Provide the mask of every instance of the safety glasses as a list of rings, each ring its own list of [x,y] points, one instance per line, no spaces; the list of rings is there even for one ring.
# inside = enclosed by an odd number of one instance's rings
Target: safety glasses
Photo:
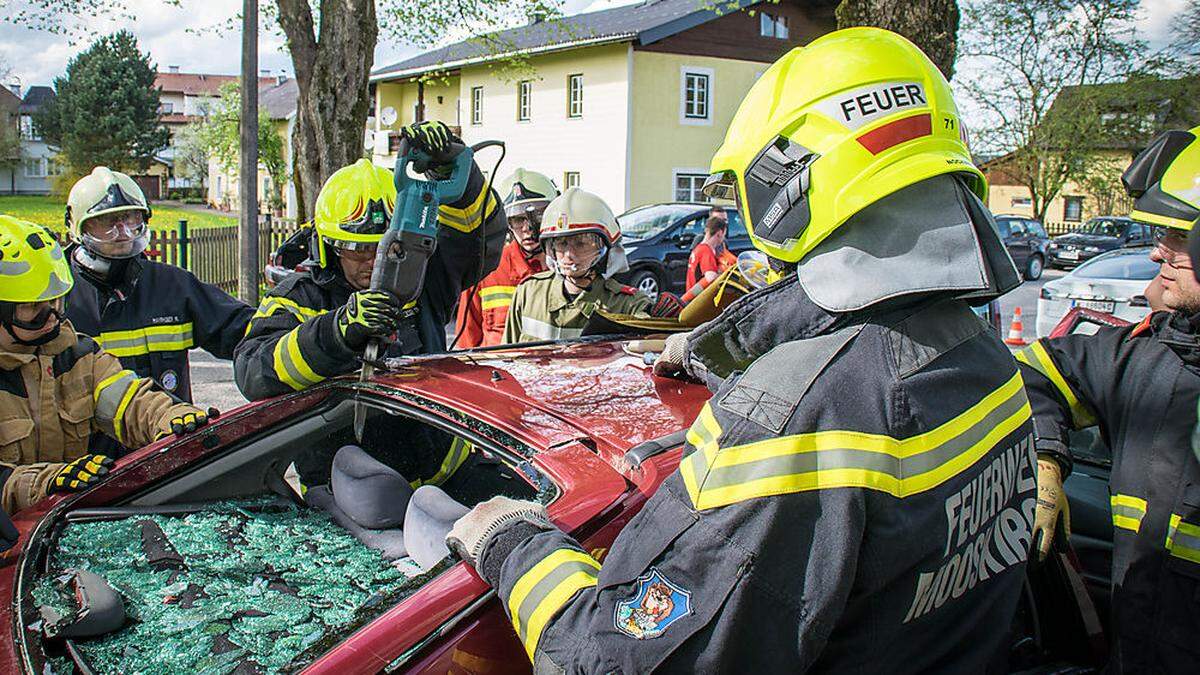
[[[136,209],[99,215],[84,221],[83,228],[87,235],[101,242],[112,242],[133,239],[145,233],[147,227],[144,214]]]
[[[1152,233],[1154,244],[1160,249],[1174,253],[1187,254],[1187,232],[1176,228],[1161,226],[1153,226]]]

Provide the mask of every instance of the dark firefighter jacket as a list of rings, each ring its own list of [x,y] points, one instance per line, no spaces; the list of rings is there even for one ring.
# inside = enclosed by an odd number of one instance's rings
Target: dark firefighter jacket
[[[234,363],[236,381],[242,393],[252,401],[302,389],[331,377],[359,370],[359,356],[345,344],[336,325],[335,311],[344,305],[353,291],[337,265],[324,268],[314,267],[288,276],[266,296],[251,320],[244,340],[237,347]],[[508,224],[494,194],[482,219],[484,177],[474,164],[467,188],[461,201],[440,207],[438,244],[428,263],[421,294],[389,346],[386,357],[446,351],[445,329],[461,291],[496,269]]]
[[[1074,335],[1053,339],[1042,339],[1018,354],[1035,418],[1038,451],[1069,452],[1067,430],[1097,425],[1102,438],[1112,452],[1110,496],[1114,530],[1112,610],[1115,644],[1113,668],[1115,672],[1140,673],[1195,672],[1200,660],[1200,465],[1189,446],[1200,389],[1200,317],[1159,312],[1134,327],[1104,329],[1092,336]]]
[[[1007,350],[963,301],[947,300],[836,316],[818,309],[792,277],[741,299],[691,336],[690,358],[703,364],[714,394],[688,432],[684,460],[615,541],[602,566],[566,534],[517,521],[489,540],[478,565],[496,589],[538,672],[982,672],[1002,650],[1024,576],[1036,485],[1029,406],[1018,370]]]
[[[109,353],[119,358],[123,366],[143,377],[151,377],[170,393],[185,401],[192,402],[188,350],[199,347],[222,359],[232,359],[235,348],[245,333],[253,308],[213,286],[201,282],[188,270],[138,257],[128,264],[141,270],[129,269],[123,281],[108,289],[97,286],[77,267],[71,251],[68,255],[76,281],[66,300],[66,315],[78,332],[91,336]]]

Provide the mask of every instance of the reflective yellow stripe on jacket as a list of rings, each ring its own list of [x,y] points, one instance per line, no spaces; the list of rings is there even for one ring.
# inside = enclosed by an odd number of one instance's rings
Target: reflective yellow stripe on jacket
[[[486,214],[480,215],[485,199],[491,192],[482,190],[472,203],[461,209],[443,205],[439,207],[439,223],[445,225],[462,232],[473,232],[485,220],[490,217],[495,210],[497,205],[494,199],[489,200]]]
[[[1075,427],[1080,429],[1095,425],[1097,422],[1095,417],[1085,404],[1081,402],[1053,361],[1039,340],[1025,349],[1015,354],[1016,360],[1031,367],[1049,379],[1067,403],[1071,413]]]
[[[513,625],[532,662],[541,635],[550,619],[581,589],[596,585],[600,563],[584,553],[573,549],[557,549],[536,564],[517,580],[508,599],[508,610]]]
[[[139,377],[131,370],[121,370],[97,384],[94,390],[94,412],[97,422],[104,424],[110,424],[113,428],[116,439],[121,443],[125,443],[124,427],[123,423],[125,411],[138,389]]]
[[[481,301],[481,306],[482,310],[487,310],[508,307],[512,304],[512,301],[515,290],[515,286],[491,286],[480,289],[479,293]]]
[[[272,296],[264,298],[252,319],[266,318],[280,311],[289,311],[298,321],[302,322],[325,313],[329,310],[318,310],[302,306],[287,298]]]
[[[298,337],[301,326],[297,326],[286,334],[276,343],[273,354],[274,360],[274,371],[279,380],[298,391],[321,382],[326,378],[315,373],[311,367],[304,358],[300,348]]]
[[[1181,514],[1172,514],[1169,523],[1168,533],[1166,541],[1166,547],[1170,555],[1179,558],[1200,564],[1200,526],[1187,522],[1183,522]]]
[[[1135,533],[1139,532],[1141,523],[1146,513],[1147,503],[1145,499],[1126,495],[1117,494],[1111,496],[1110,500],[1113,524],[1116,527],[1129,530]]]
[[[193,323],[188,323],[148,326],[143,328],[121,331],[102,332],[96,340],[104,350],[118,357],[140,356],[153,352],[166,352],[190,349],[194,345],[193,332]]]
[[[772,438],[727,448],[719,448],[720,427],[707,404],[689,432],[688,441],[697,449],[679,465],[683,480],[696,509],[715,508],[759,497],[842,487],[858,487],[881,491],[902,498],[934,488],[974,464],[1006,436],[1017,430],[1032,417],[1019,372],[1010,380],[957,417],[924,434],[902,440],[879,434],[836,430]]]

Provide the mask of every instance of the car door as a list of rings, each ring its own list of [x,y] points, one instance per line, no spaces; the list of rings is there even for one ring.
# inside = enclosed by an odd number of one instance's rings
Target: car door
[[[663,254],[663,262],[667,275],[667,289],[682,289],[686,281],[687,266],[692,249],[698,236],[703,237],[704,227],[707,211],[687,217],[665,234],[662,240]]]
[[[1140,246],[1151,244],[1149,229],[1143,224],[1135,222],[1129,224],[1125,240],[1125,246]]]
[[[1029,250],[1026,229],[1019,219],[1013,218],[1003,218],[996,220],[1000,236],[1018,269],[1023,269],[1029,255]]]
[[[1080,562],[1084,582],[1096,605],[1102,621],[1107,622],[1111,601],[1112,540],[1113,536],[1109,486],[1111,467],[1111,452],[1100,436],[1097,427],[1069,432],[1069,442],[1074,461],[1073,471],[1063,484],[1069,500],[1071,529],[1070,543]]]

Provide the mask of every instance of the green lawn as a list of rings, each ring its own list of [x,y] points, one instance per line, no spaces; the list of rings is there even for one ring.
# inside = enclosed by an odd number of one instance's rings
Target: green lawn
[[[47,196],[0,196],[0,213],[17,217],[44,225],[57,231],[63,229],[64,204],[55,198]],[[171,207],[152,205],[152,214],[151,225],[152,229],[174,229],[180,219],[187,219],[190,229],[237,225],[236,217],[183,210]]]

